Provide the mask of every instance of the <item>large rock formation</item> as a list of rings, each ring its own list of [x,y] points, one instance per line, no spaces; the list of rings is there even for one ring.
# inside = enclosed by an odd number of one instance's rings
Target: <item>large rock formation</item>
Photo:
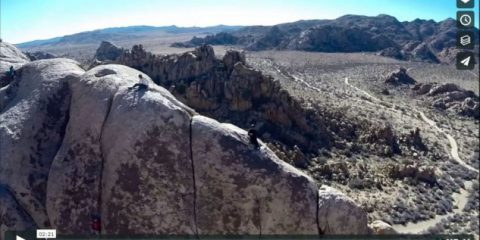
[[[137,45],[125,52],[114,61],[123,64],[144,72],[151,76],[155,83],[168,89],[178,99],[202,114],[212,117],[218,120],[232,123],[243,128],[252,128],[252,124],[260,136],[270,144],[275,145],[274,151],[289,163],[293,159],[296,166],[306,168],[309,164],[308,159],[313,155],[319,154],[320,149],[327,151],[334,147],[342,148],[345,144],[345,140],[356,145],[374,144],[374,148],[366,147],[359,150],[390,156],[402,153],[396,141],[398,136],[392,131],[378,133],[382,136],[362,137],[372,135],[372,130],[382,129],[382,123],[372,122],[365,123],[346,117],[344,113],[323,107],[318,104],[308,106],[293,97],[272,77],[261,72],[248,65],[243,52],[228,50],[222,59],[216,58],[212,48],[208,46],[202,46],[192,51],[176,55],[156,55],[144,50],[141,45]],[[392,76],[400,83],[409,83],[414,80],[409,77],[404,69]],[[293,155],[287,153],[294,151]]]
[[[70,118],[66,128],[62,146],[58,151],[51,166],[47,195],[48,202],[47,207],[48,213],[53,225],[58,226],[59,230],[66,232],[84,232],[90,228],[90,214],[100,212],[99,197],[102,168],[105,161],[101,141],[106,120],[111,108],[113,97],[120,86],[132,85],[136,82],[135,71],[126,72],[125,67],[113,65],[108,67],[98,67],[82,75],[80,79],[70,85],[72,92],[70,111]],[[69,221],[73,218],[77,218],[77,221]]]
[[[247,65],[244,54],[236,51],[228,51],[222,59],[217,59],[211,46],[202,46],[193,51],[178,55],[158,56],[145,51],[141,45],[137,45],[118,58],[116,62],[135,68],[148,74],[157,84],[170,90],[172,94],[184,103],[205,115],[233,123],[241,127],[248,128],[251,122],[255,122],[260,136],[265,134],[290,146],[298,145],[303,151],[316,151],[320,148],[330,147],[332,137],[316,113],[306,109],[286,91],[282,89],[278,81],[274,80],[271,76],[265,75]]]
[[[264,146],[258,150],[253,150],[252,146],[244,144],[248,139],[244,131],[230,124],[220,124],[214,120],[199,116],[194,116],[192,123],[192,141],[193,161],[195,169],[197,208],[196,215],[199,234],[203,235],[236,233],[241,234],[293,234],[318,234],[318,228],[316,219],[317,199],[317,187],[311,179],[291,166],[284,163],[274,155],[272,151]],[[207,142],[203,139],[212,139]]]
[[[473,91],[469,91],[461,88],[455,84],[451,83],[445,83],[441,84],[435,83],[420,83],[415,85],[412,89],[417,95],[421,95],[425,96],[428,101],[430,101],[433,107],[439,110],[446,110],[462,116],[471,117],[476,119],[480,119],[480,102],[479,98]]]
[[[68,121],[71,91],[69,82],[77,79],[84,72],[75,61],[65,59],[56,59],[52,60],[42,60],[29,63],[23,66],[18,72],[16,79],[8,87],[10,93],[0,100],[0,106],[4,106],[0,111],[0,183],[9,186],[17,199],[39,227],[46,227],[50,225],[46,212],[46,190],[50,167],[55,156],[63,140],[66,125]]]
[[[99,61],[112,61],[116,59],[122,55],[124,51],[122,48],[118,47],[112,43],[107,41],[102,41],[99,47],[96,51],[95,55],[95,59]]]
[[[104,219],[104,231],[111,233],[128,233],[135,232],[161,234],[167,233],[174,234],[195,234],[196,224],[194,216],[195,208],[195,182],[194,173],[191,157],[197,153],[189,151],[193,138],[191,134],[191,119],[194,112],[176,100],[164,89],[157,87],[145,92],[132,92],[122,87],[114,96],[108,116],[105,122],[101,141],[104,156],[101,206]],[[131,71],[130,79],[139,74],[133,74],[133,69],[126,69],[122,72]],[[200,136],[198,141],[207,140]]]
[[[8,229],[55,228],[62,234],[93,234],[90,224],[92,215],[100,215],[102,219],[102,234],[253,234],[364,234],[368,232],[366,213],[345,196],[334,190],[319,191],[314,181],[299,171],[282,161],[262,142],[260,149],[253,149],[244,130],[199,115],[179,101],[166,90],[153,84],[148,90],[137,91],[128,89],[137,79],[139,71],[121,65],[103,65],[84,72],[76,62],[64,58],[30,62],[19,70],[19,75],[11,85],[8,97],[1,99],[0,120],[0,226],[1,234]]]

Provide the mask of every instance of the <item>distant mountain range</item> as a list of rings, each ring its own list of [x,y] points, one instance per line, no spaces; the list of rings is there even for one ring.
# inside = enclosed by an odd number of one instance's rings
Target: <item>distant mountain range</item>
[[[218,33],[201,38],[195,37],[189,41],[171,44],[176,47],[192,47],[204,44],[219,45],[239,45],[249,50],[294,50],[328,52],[376,52],[380,55],[406,60],[434,62],[451,62],[456,52],[456,39],[457,29],[455,20],[449,19],[439,22],[418,19],[411,21],[400,22],[394,17],[387,15],[381,15],[373,17],[354,15],[346,15],[333,20],[305,20],[271,26],[249,26],[234,31]],[[477,41],[476,51],[478,52],[478,29],[474,29]]]
[[[209,27],[188,27],[166,26],[161,27],[145,26],[116,27],[85,32],[43,40],[38,40],[15,45],[25,51],[50,51],[54,53],[58,50],[70,49],[76,55],[83,53],[93,54],[93,48],[98,46],[102,41],[110,41],[119,43],[127,47],[133,44],[165,44],[164,39],[174,36],[184,36],[176,40],[169,39],[171,46],[176,47],[196,47],[204,44],[217,45],[236,45],[248,50],[294,50],[324,52],[375,52],[379,55],[404,60],[417,61],[453,63],[458,50],[456,46],[456,36],[457,32],[456,21],[452,19],[436,22],[432,20],[417,20],[400,22],[394,17],[387,15],[379,15],[374,17],[355,15],[346,15],[333,20],[306,20],[269,26],[232,26],[220,25]],[[478,53],[479,30],[474,29],[477,43],[474,51]],[[197,36],[188,41],[193,36]]]
[[[159,27],[149,26],[139,26],[119,27],[102,29],[78,33],[61,37],[57,37],[49,39],[32,41],[16,44],[17,47],[24,49],[40,47],[50,47],[66,45],[96,44],[97,46],[102,40],[111,41],[122,41],[128,39],[128,40],[143,39],[146,37],[150,37],[163,36],[167,34],[180,34],[184,33],[203,34],[214,34],[220,32],[227,32],[240,29],[240,26],[232,26],[220,25],[208,27],[178,27],[173,25],[171,26],[163,26]]]

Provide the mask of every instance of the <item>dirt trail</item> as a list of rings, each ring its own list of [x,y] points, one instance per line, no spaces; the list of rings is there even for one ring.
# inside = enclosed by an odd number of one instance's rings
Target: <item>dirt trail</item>
[[[460,193],[453,193],[452,197],[454,200],[454,204],[457,208],[452,212],[442,216],[437,215],[432,219],[427,220],[414,223],[411,222],[405,225],[396,224],[392,226],[397,232],[402,233],[420,233],[427,230],[429,228],[434,226],[450,216],[462,212],[465,206],[468,199],[468,193],[472,186],[472,181],[465,181],[465,189],[460,189]],[[438,132],[444,135],[448,139],[450,146],[451,150],[449,154],[456,162],[468,169],[477,173],[480,171],[465,163],[459,156],[458,151],[458,146],[454,138],[443,130],[444,129],[439,128],[435,122],[427,117],[424,113],[414,108],[410,111],[416,112],[421,119],[436,130]],[[345,83],[360,92],[364,94],[373,100],[377,102],[384,102],[381,100],[373,96],[367,92],[357,87],[352,85],[348,82],[348,78],[345,78]]]
[[[451,212],[445,215],[435,215],[435,217],[431,219],[414,223],[410,222],[405,225],[397,224],[393,225],[393,227],[397,232],[402,233],[419,234],[431,227],[432,227],[439,223],[443,220],[462,212],[468,200],[468,190],[465,190],[471,188],[473,182],[469,181],[465,181],[465,189],[460,189],[460,193],[453,193],[452,196],[454,200],[454,206],[458,207]]]
[[[294,75],[287,72],[287,73],[282,72],[282,71],[274,62],[270,60],[271,63],[274,69],[281,75],[288,78],[292,79],[296,82],[299,82],[309,88],[318,92],[322,92],[322,90],[310,84],[304,80]]]
[[[351,87],[353,87],[353,88],[367,96],[373,100],[378,102],[382,102],[383,101],[378,98],[359,88],[350,84],[347,77],[346,79],[345,77],[345,84],[346,84]]]
[[[449,142],[451,147],[451,151],[450,154],[455,161],[466,168],[479,174],[479,170],[478,170],[473,167],[469,165],[460,158],[458,152],[458,146],[455,140],[452,136],[448,134],[442,129],[438,127],[434,121],[426,117],[424,113],[415,109],[415,111],[419,114],[422,119],[439,132],[445,135]]]

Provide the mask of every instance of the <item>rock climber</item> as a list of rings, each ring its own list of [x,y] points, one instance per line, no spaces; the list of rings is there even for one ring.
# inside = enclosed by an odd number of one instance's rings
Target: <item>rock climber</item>
[[[144,78],[142,74],[140,74],[138,76],[139,78],[139,82],[135,84],[131,87],[127,88],[130,90],[136,88],[134,87],[138,87],[138,90],[148,90],[148,80]]]
[[[253,123],[252,126],[248,131],[248,134],[250,143],[254,146],[255,149],[259,149],[260,147],[260,146],[257,139],[257,132],[253,127]]]
[[[10,66],[8,73],[9,77],[11,77],[13,79],[15,75],[15,71],[13,66]]]

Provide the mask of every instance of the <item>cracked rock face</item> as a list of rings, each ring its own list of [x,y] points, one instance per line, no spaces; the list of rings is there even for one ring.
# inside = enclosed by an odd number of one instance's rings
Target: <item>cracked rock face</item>
[[[241,234],[318,234],[316,219],[317,204],[316,199],[316,184],[308,177],[296,169],[277,158],[272,151],[262,144],[261,149],[256,150],[247,144],[248,140],[246,132],[230,124],[221,124],[211,119],[200,116],[194,116],[192,124],[192,139],[193,161],[195,166],[197,223],[199,234],[226,234],[230,233]]]
[[[246,131],[229,124],[221,124],[214,120],[199,115],[179,101],[166,90],[151,83],[149,90],[131,90],[127,88],[137,82],[139,71],[120,65],[102,65],[85,72],[75,62],[64,58],[31,62],[20,69],[18,78],[10,86],[10,96],[2,101],[0,112],[0,234],[9,229],[21,230],[33,227],[56,228],[60,234],[92,234],[91,223],[92,215],[100,215],[102,222],[102,234],[247,234],[318,234],[320,229],[329,234],[366,233],[367,215],[348,198],[336,191],[319,191],[313,180],[279,159],[260,140],[261,148],[257,150],[250,146]]]
[[[114,95],[121,86],[132,85],[137,82],[136,76],[141,72],[118,65],[109,65],[108,67],[102,66],[97,67],[85,73],[75,82],[70,85],[72,93],[69,122],[66,128],[66,133],[61,147],[54,158],[50,172],[47,195],[47,210],[52,223],[59,230],[67,233],[84,232],[90,232],[91,214],[100,212],[99,199],[100,184],[103,158],[102,145],[102,134],[105,122],[109,113]],[[72,222],[71,219],[78,219]]]
[[[12,193],[34,220],[39,227],[48,227],[50,223],[45,210],[46,197],[45,193],[51,164],[62,142],[66,125],[68,120],[68,114],[70,99],[69,83],[84,73],[77,63],[71,60],[63,59],[56,59],[52,60],[41,60],[26,64],[19,72],[16,80],[9,85],[10,93],[0,106],[4,106],[0,113],[0,184],[8,185],[12,189]]]
[[[125,233],[174,234],[195,234],[194,213],[194,185],[190,148],[190,127],[191,111],[185,106],[166,97],[155,90],[135,92],[123,88],[116,93],[112,104],[111,111],[105,124],[102,141],[103,145],[104,163],[102,199],[102,210],[104,218],[104,230],[112,234]]]

